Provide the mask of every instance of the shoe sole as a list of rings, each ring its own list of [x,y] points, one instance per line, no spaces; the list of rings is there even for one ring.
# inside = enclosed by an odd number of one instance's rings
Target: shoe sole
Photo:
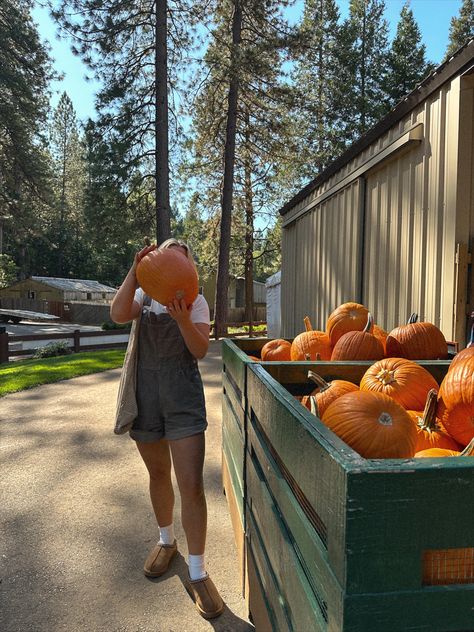
[[[195,599],[194,594],[189,585],[184,585],[195,606],[197,610],[202,617],[207,620],[211,619],[216,618],[222,614],[225,608],[225,603],[223,602],[221,607],[216,611],[210,613],[201,609],[197,603]]]
[[[177,552],[177,548],[173,553],[171,557],[169,559],[167,567],[162,571],[158,572],[149,571],[145,569],[144,568],[144,572],[145,576],[150,577],[159,577],[166,573],[167,572],[172,561],[176,555],[178,551]]]

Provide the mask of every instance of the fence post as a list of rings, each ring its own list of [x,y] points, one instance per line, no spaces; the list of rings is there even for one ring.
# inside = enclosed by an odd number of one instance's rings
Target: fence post
[[[80,351],[80,330],[77,329],[73,331],[74,337],[74,352],[77,353]]]
[[[6,327],[0,327],[0,364],[9,362],[9,356],[8,339],[9,335],[6,330]]]

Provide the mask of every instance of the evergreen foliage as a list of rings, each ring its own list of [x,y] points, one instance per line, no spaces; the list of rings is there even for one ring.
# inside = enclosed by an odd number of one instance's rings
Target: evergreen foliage
[[[474,0],[463,0],[458,17],[453,17],[451,21],[448,47],[446,53],[446,58],[450,57],[455,52],[467,43],[470,39],[474,37]]]
[[[387,60],[387,71],[385,75],[385,87],[387,105],[389,109],[393,107],[410,92],[427,76],[434,66],[426,61],[426,47],[422,42],[420,31],[412,12],[407,2],[402,8],[396,34],[390,49]]]

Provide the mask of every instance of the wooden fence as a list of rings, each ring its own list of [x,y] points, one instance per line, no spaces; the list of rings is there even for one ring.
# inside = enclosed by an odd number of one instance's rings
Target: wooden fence
[[[23,343],[67,340],[69,348],[74,352],[104,349],[125,349],[128,342],[129,331],[125,329],[90,331],[82,331],[78,329],[69,332],[57,333],[31,334],[13,335],[8,333],[5,327],[0,327],[0,364],[8,362],[12,358],[17,358],[23,356],[32,356],[37,348],[27,343],[27,348],[23,348]],[[265,336],[267,331],[254,331],[253,328],[259,325],[266,325],[265,320],[251,323],[226,323],[227,327],[242,327],[247,326],[249,330],[230,334],[226,337],[253,336]],[[102,340],[95,342],[88,340],[90,338],[94,339],[106,337],[107,341]],[[211,338],[213,329],[211,325]]]

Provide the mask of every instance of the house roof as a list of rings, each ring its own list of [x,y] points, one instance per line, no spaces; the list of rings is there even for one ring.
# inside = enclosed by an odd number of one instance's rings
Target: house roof
[[[111,287],[94,280],[68,279],[52,277],[32,276],[31,279],[49,286],[65,291],[92,292],[96,292],[107,293],[116,292],[116,288]]]
[[[285,214],[354,158],[397,123],[401,119],[418,105],[425,100],[443,84],[456,75],[474,71],[474,38],[471,38],[464,46],[459,49],[447,60],[436,68],[401,101],[390,112],[332,163],[284,205],[279,211],[281,215]]]

